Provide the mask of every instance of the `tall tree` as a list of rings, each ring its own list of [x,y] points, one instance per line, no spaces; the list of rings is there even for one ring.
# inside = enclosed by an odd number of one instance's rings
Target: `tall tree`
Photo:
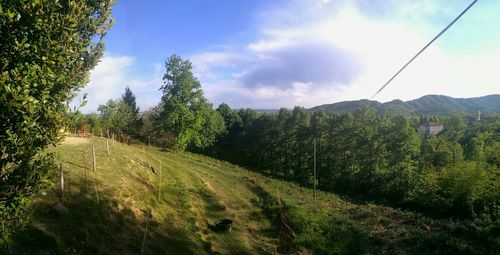
[[[223,103],[218,106],[217,110],[215,111],[219,112],[224,119],[224,122],[228,132],[228,136],[230,137],[234,137],[235,133],[239,131],[241,129],[242,121],[241,117],[238,114],[235,110],[231,109],[229,105]]]
[[[453,161],[454,164],[462,161],[463,157],[463,153],[462,148],[458,142],[463,137],[465,130],[466,126],[463,117],[458,115],[456,115],[448,119],[445,123],[445,127],[442,134],[452,145],[452,149]]]
[[[79,89],[85,86],[90,72],[95,66],[102,55],[104,45],[103,38],[112,23],[111,16],[112,0],[55,1],[51,0],[1,0],[0,5],[0,89],[0,180],[0,221],[5,223],[1,229],[0,244],[6,240],[9,233],[25,221],[26,206],[32,196],[48,185],[47,176],[55,171],[54,155],[42,152],[49,144],[57,142],[60,137],[59,131],[64,125],[65,120],[64,115],[68,108],[67,103]]]
[[[142,125],[142,121],[140,117],[139,116],[139,108],[136,104],[136,98],[131,89],[127,86],[125,90],[124,94],[122,94],[121,101],[130,108],[130,110],[132,114],[132,119],[128,125],[124,130],[124,131],[127,135],[132,136],[136,138],[138,138],[140,134],[140,130]]]
[[[290,119],[293,133],[292,151],[294,160],[292,161],[293,167],[293,175],[295,180],[305,185],[308,184],[313,174],[312,171],[312,161],[313,151],[310,128],[311,115],[304,107],[295,107],[292,112],[292,115]]]
[[[224,125],[219,125],[220,121],[212,119],[221,115],[214,114],[211,104],[204,97],[200,82],[193,75],[191,62],[183,59],[176,55],[173,55],[167,59],[165,64],[166,72],[163,77],[164,84],[161,88],[163,94],[161,103],[163,107],[159,120],[159,125],[161,130],[167,130],[173,134],[173,139],[171,145],[174,149],[184,150],[188,147],[202,148],[211,145],[215,140],[217,135],[224,131]]]
[[[323,156],[322,154],[324,150],[325,145],[324,144],[326,137],[328,125],[328,116],[324,110],[320,110],[313,113],[311,120],[311,126],[313,138],[316,142],[317,156],[316,155],[317,165],[317,180],[319,185],[321,185],[321,179],[323,175],[322,169],[325,164],[323,161]]]
[[[291,153],[291,138],[289,134],[291,130],[289,128],[289,119],[291,115],[290,111],[286,108],[280,108],[280,109],[277,115],[276,126],[277,124],[277,133],[275,137],[277,146],[276,151],[278,155],[276,170],[278,174],[288,177],[289,176],[291,163],[290,162],[292,156]]]
[[[139,107],[136,106],[136,98],[131,89],[127,86],[125,89],[125,91],[121,98],[124,103],[130,107],[136,119],[138,117],[139,111]]]
[[[408,119],[402,116],[397,116],[390,119],[390,125],[383,130],[384,142],[386,149],[384,156],[388,165],[383,173],[382,182],[385,184],[382,191],[387,198],[395,202],[407,200],[408,195],[414,189],[416,172],[418,165],[418,157],[420,153],[420,138],[417,132],[410,125]]]

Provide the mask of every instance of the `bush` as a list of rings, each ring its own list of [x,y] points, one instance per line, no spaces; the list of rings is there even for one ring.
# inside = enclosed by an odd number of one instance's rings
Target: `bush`
[[[438,216],[452,216],[458,218],[470,218],[482,215],[493,220],[498,219],[498,213],[500,197],[500,192],[498,176],[500,176],[498,168],[489,168],[483,165],[473,162],[464,162],[459,164],[448,166],[440,171],[430,170],[421,174],[415,189],[410,200],[410,204],[420,210],[430,212]]]
[[[26,206],[32,196],[47,187],[49,175],[55,169],[54,156],[43,152],[51,144],[55,144],[60,138],[59,130],[64,126],[67,103],[86,82],[90,71],[102,55],[103,47],[103,37],[112,22],[110,18],[112,0],[63,1],[43,0],[1,0],[0,5],[0,70],[0,177],[0,219],[2,223],[0,245],[5,244],[10,233],[26,221]]]

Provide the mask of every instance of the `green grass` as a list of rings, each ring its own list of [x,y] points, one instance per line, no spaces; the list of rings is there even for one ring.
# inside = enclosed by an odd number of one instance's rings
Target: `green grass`
[[[460,222],[432,220],[419,215],[373,204],[353,204],[330,193],[319,192],[316,203],[312,198],[312,191],[295,184],[265,177],[230,164],[203,156],[187,153],[164,152],[151,147],[131,146],[117,143],[111,144],[111,156],[106,156],[106,141],[95,137],[86,143],[61,145],[54,149],[59,154],[64,167],[66,184],[63,203],[68,209],[68,214],[57,215],[52,212],[52,205],[58,201],[58,186],[38,196],[32,204],[32,215],[30,225],[15,235],[13,245],[6,251],[15,254],[140,254],[147,225],[143,254],[271,254],[287,251],[322,254],[443,254],[493,253],[498,247],[498,241],[491,241],[491,237],[482,236],[480,227]],[[230,233],[214,232],[214,222],[222,218],[232,218],[235,223]],[[96,147],[97,171],[92,171],[91,145]],[[159,169],[160,159],[162,164],[161,178],[151,171],[151,165]],[[283,226],[282,212],[291,231]],[[84,167],[88,170],[86,179]]]

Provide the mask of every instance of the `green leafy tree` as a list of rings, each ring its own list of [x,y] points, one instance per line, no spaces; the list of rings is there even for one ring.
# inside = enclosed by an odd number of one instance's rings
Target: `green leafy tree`
[[[110,18],[112,1],[108,0],[57,1],[49,0],[1,0],[0,5],[0,87],[0,178],[0,220],[4,223],[0,231],[0,242],[5,242],[10,232],[26,221],[26,206],[31,197],[49,185],[48,177],[56,167],[54,163],[54,155],[43,152],[49,144],[55,144],[62,135],[58,132],[64,125],[66,112],[68,108],[66,102],[73,98],[76,92],[86,84],[90,71],[94,68],[102,54],[104,45],[103,37],[113,22]]]
[[[321,180],[323,176],[323,170],[325,163],[323,159],[323,153],[325,146],[325,141],[329,122],[328,116],[324,110],[320,110],[313,113],[311,120],[311,126],[313,138],[316,140],[317,160],[317,176],[318,184],[321,185]]]
[[[80,112],[80,108],[86,105],[87,101],[87,94],[84,94],[81,101],[80,100],[79,105],[75,105],[72,109],[68,109],[68,111],[66,114],[66,128],[70,130],[68,131],[76,133],[78,129],[80,129],[84,124],[85,126],[85,115]]]
[[[405,201],[413,190],[415,185],[415,178],[418,165],[418,158],[420,154],[420,138],[417,132],[410,125],[408,119],[402,116],[392,117],[389,125],[384,131],[384,142],[387,152],[385,156],[388,165],[383,177],[383,189],[384,195],[390,200],[396,203]]]
[[[110,100],[104,105],[99,105],[98,110],[100,113],[101,122],[103,123],[105,127],[116,134],[120,134],[123,135],[130,125],[132,125],[134,121],[134,113],[132,109],[122,100]]]
[[[175,149],[184,150],[188,147],[195,148],[203,148],[212,144],[220,133],[225,130],[224,125],[220,125],[222,119],[219,113],[215,114],[210,103],[204,97],[200,82],[194,76],[192,72],[192,65],[190,61],[181,59],[179,56],[173,55],[167,59],[165,66],[167,71],[163,77],[164,84],[161,88],[163,94],[161,103],[163,108],[159,118],[159,126],[161,130],[168,131],[173,134],[173,140],[170,145]]]
[[[224,133],[219,135],[219,139],[211,146],[204,149],[204,153],[209,155],[234,161],[234,158],[237,158],[235,154],[230,152],[235,150],[234,144],[234,140],[239,133],[242,129],[242,121],[237,111],[231,109],[229,105],[222,103],[217,107],[216,111],[220,114],[223,119],[225,128],[226,129]]]
[[[290,129],[288,127],[289,119],[291,115],[290,111],[286,108],[280,108],[278,113],[276,122],[277,128],[275,138],[277,146],[275,150],[277,155],[276,168],[277,175],[278,174],[286,177],[290,176],[291,156],[292,158],[290,144],[291,146],[291,138],[289,134]]]
[[[451,144],[451,147],[453,159],[453,164],[461,162],[463,158],[463,152],[461,147],[458,142],[463,136],[465,132],[466,126],[463,117],[459,116],[460,115],[456,115],[449,119],[445,123],[445,127],[441,135],[445,137]]]
[[[241,117],[238,114],[235,110],[231,109],[229,105],[223,103],[218,106],[217,110],[215,111],[219,112],[224,119],[224,122],[228,132],[229,137],[234,137],[235,134],[241,129],[242,121]]]
[[[295,107],[292,112],[291,118],[290,119],[294,136],[294,140],[292,144],[293,161],[292,162],[294,180],[305,185],[309,184],[312,174],[312,168],[311,166],[313,151],[310,128],[311,124],[311,115],[304,107]]]

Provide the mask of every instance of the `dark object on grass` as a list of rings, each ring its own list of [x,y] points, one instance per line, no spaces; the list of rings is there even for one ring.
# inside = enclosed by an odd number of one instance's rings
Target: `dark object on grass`
[[[63,215],[67,213],[68,213],[68,209],[60,203],[56,203],[52,208],[52,212],[58,215]]]
[[[158,173],[158,169],[156,169],[156,168],[152,166],[150,167],[153,174],[157,175]]]
[[[232,227],[233,221],[229,219],[220,219],[222,220],[218,220],[215,224],[216,230],[223,232],[228,232],[230,231]]]

